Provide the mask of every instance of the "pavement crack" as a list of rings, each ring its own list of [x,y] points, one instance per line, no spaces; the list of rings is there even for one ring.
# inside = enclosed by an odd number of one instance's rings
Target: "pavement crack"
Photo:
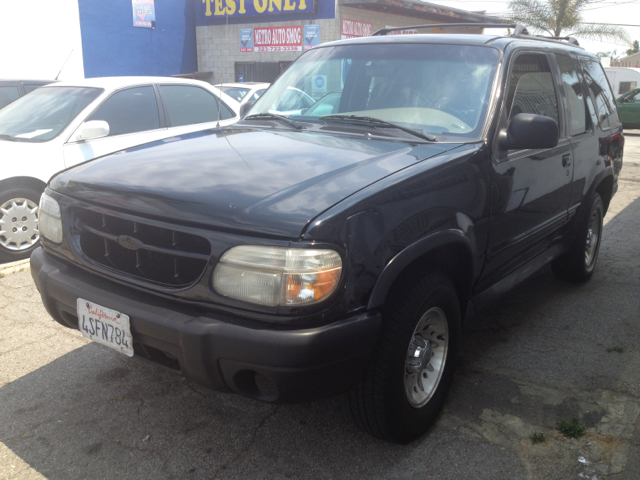
[[[280,407],[278,404],[271,412],[262,419],[256,427],[251,437],[247,443],[235,457],[229,462],[225,466],[221,466],[212,477],[217,479],[221,472],[237,462],[246,454],[255,443],[259,432],[266,422],[276,415]]]

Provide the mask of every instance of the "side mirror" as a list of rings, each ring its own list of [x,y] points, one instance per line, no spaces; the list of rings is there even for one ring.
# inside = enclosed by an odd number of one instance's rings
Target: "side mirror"
[[[76,135],[76,140],[89,140],[104,137],[109,135],[110,129],[109,124],[105,121],[97,120],[85,122],[81,127]]]
[[[249,101],[240,106],[240,117],[243,118],[247,112],[251,109],[256,102],[254,101]]]
[[[559,131],[556,121],[547,116],[525,113],[521,113],[514,116],[510,121],[507,128],[501,131],[499,135],[499,147],[504,150],[517,149],[539,149],[552,148],[558,145]]]

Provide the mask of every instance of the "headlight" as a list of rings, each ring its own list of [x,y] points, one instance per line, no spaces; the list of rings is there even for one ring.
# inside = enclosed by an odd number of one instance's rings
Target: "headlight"
[[[336,251],[325,249],[303,249],[251,246],[241,246],[232,248],[223,254],[213,273],[213,288],[222,295],[256,304],[270,306],[287,306],[306,305],[316,303],[326,298],[336,289],[341,276],[342,262],[340,255]]]
[[[60,207],[56,201],[45,193],[43,193],[40,200],[39,209],[38,225],[40,235],[55,243],[61,243],[63,235]]]

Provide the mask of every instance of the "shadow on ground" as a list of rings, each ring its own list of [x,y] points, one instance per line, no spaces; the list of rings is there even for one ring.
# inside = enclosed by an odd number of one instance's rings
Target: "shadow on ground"
[[[637,327],[640,283],[639,240],[627,226],[640,223],[639,199],[607,224],[598,271],[591,282],[578,286],[556,281],[547,268],[465,326],[461,362],[448,403],[436,426],[424,438],[407,446],[388,445],[358,431],[351,420],[345,396],[297,406],[273,406],[237,396],[215,393],[152,365],[118,355],[93,343],[79,348],[0,389],[0,441],[35,470],[50,479],[131,477],[136,479],[191,478],[567,478],[585,471],[580,455],[600,473],[615,473],[628,464],[638,413],[634,408],[640,393],[639,331]],[[554,431],[557,420],[578,417],[588,428],[586,440],[566,440]],[[534,447],[528,438],[532,432],[546,432],[547,443]],[[624,353],[606,352],[619,345]]]

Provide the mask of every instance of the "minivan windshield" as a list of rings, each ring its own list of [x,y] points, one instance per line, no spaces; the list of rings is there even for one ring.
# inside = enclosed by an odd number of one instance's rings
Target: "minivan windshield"
[[[500,56],[499,50],[484,46],[450,45],[394,42],[385,44],[358,44],[314,48],[295,61],[256,103],[249,114],[278,114],[293,120],[324,123],[336,121],[349,122],[350,118],[335,118],[336,115],[351,116],[354,123],[362,122],[355,117],[365,117],[381,120],[436,136],[477,138],[481,135]]]
[[[104,89],[81,87],[44,87],[36,90],[12,103],[0,110],[0,140],[24,141],[29,142],[41,142],[49,140],[55,137],[85,108],[102,93]]]

